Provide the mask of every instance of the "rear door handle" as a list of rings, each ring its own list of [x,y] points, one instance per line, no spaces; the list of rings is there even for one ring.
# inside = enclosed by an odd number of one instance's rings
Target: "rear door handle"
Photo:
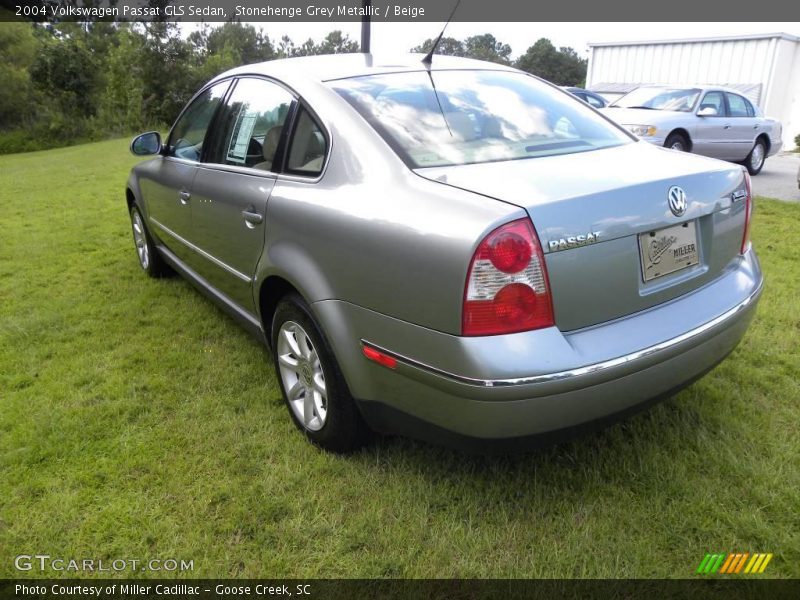
[[[245,210],[241,213],[244,219],[244,220],[253,225],[260,224],[263,222],[263,218],[261,214],[254,212],[250,210]]]
[[[185,190],[181,190],[179,193],[179,198],[180,202],[184,205],[188,204],[189,201],[191,197],[191,193]]]
[[[759,129],[760,126],[757,124],[752,127],[755,129]]]
[[[732,126],[729,124],[725,124],[724,126],[724,130],[725,128],[726,130],[730,128]]]

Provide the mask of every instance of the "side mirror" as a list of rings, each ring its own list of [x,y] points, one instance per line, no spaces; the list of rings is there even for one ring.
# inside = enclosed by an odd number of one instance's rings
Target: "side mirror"
[[[697,112],[697,116],[703,117],[710,116],[717,116],[718,114],[717,109],[713,107],[704,107]]]
[[[137,156],[146,156],[159,154],[162,147],[161,135],[155,131],[145,133],[141,134],[133,139],[130,145],[130,149],[131,153]]]

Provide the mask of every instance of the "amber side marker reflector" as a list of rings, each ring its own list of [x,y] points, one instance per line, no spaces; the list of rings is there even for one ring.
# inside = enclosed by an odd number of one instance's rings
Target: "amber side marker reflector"
[[[381,365],[391,369],[395,369],[397,365],[397,360],[393,357],[383,353],[369,346],[362,346],[362,354],[368,359]]]

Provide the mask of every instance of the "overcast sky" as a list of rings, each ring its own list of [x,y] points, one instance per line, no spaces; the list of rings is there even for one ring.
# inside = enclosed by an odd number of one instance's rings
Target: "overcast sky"
[[[590,42],[632,41],[697,37],[711,37],[746,34],[783,32],[800,37],[800,22],[778,23],[538,23],[462,23],[454,22],[449,25],[445,35],[461,39],[473,35],[490,32],[499,40],[511,46],[513,58],[520,55],[539,38],[547,37],[557,46],[572,46],[581,56],[588,57],[588,46]],[[372,53],[390,54],[403,53],[428,38],[434,38],[442,28],[443,23],[372,23]],[[353,39],[360,40],[360,22],[322,22],[318,23],[251,23],[257,28],[261,27],[275,41],[285,34],[298,44],[311,37],[318,41],[332,29],[340,29]]]

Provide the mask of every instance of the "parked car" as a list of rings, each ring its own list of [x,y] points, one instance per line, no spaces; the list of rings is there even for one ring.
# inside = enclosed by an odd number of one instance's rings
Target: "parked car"
[[[649,143],[674,149],[741,163],[745,165],[751,175],[757,175],[761,170],[767,157],[778,153],[782,146],[782,127],[780,122],[763,116],[759,108],[738,92],[721,87],[703,86],[686,87],[678,86],[643,86],[632,91],[608,105],[604,111],[607,116]]]
[[[603,108],[608,105],[608,101],[600,95],[585,89],[576,87],[564,87],[565,90],[597,109]]]
[[[357,447],[369,431],[404,434],[453,445],[523,447],[617,419],[696,380],[731,352],[747,329],[763,286],[761,270],[748,236],[752,203],[749,178],[740,166],[647,145],[553,85],[507,66],[437,55],[429,68],[416,56],[386,64],[369,55],[338,55],[279,60],[236,68],[209,81],[186,106],[164,142],[155,131],[138,136],[130,146],[134,154],[155,156],[134,166],[125,191],[139,264],[152,277],[175,269],[269,345],[283,396],[295,425],[313,442],[336,452]]]

